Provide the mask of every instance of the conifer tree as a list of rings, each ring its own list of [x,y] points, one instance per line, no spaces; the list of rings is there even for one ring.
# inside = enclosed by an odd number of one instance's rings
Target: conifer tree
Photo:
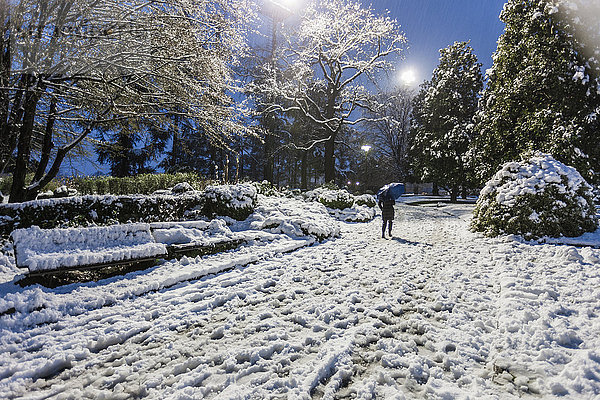
[[[472,136],[472,119],[476,111],[479,94],[483,86],[481,66],[468,42],[458,42],[440,50],[440,63],[434,71],[431,81],[424,82],[414,101],[412,126],[413,138],[412,152],[415,165],[415,172],[424,180],[432,182],[450,190],[452,201],[456,201],[459,189],[468,184],[465,163],[465,158]]]
[[[600,103],[600,88],[598,78],[598,37],[589,37],[594,34],[578,15],[590,7],[594,7],[593,2],[588,1],[508,0],[499,18],[506,24],[505,32],[499,38],[492,68],[488,72],[488,81],[476,120],[477,135],[471,154],[474,168],[482,181],[488,179],[504,162],[519,159],[520,155],[530,150],[550,153],[557,159],[578,169],[586,179],[598,182],[600,151],[598,142]]]

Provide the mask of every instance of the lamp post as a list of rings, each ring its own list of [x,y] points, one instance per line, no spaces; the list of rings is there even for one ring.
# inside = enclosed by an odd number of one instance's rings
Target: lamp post
[[[275,53],[277,44],[277,31],[279,24],[292,14],[292,10],[288,6],[290,2],[286,2],[274,0],[264,0],[261,13],[270,18],[272,27],[271,46],[269,58],[269,62],[274,79],[276,79]],[[265,180],[274,183],[274,157],[275,141],[276,117],[275,112],[269,112],[265,117],[265,124],[266,132],[264,146],[265,156],[263,174]],[[274,101],[270,97],[269,102]]]
[[[363,176],[362,178],[363,182],[369,182],[368,177],[368,155],[371,149],[372,149],[372,145],[365,144],[361,146],[361,150],[364,151],[365,155],[363,165],[364,163],[363,172]],[[357,187],[359,185],[358,181],[357,183]]]

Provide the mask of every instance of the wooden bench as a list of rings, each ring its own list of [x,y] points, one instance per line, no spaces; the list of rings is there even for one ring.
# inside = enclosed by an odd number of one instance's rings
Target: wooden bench
[[[106,266],[113,266],[135,262],[141,262],[164,257],[167,253],[167,246],[162,243],[156,243],[150,229],[150,225],[142,223],[127,224],[95,227],[56,229],[41,229],[35,226],[27,229],[17,229],[10,234],[13,242],[17,267],[28,269],[30,275],[36,275],[68,270],[96,269]]]
[[[214,220],[210,222],[196,221],[153,223],[137,223],[95,227],[59,229],[42,229],[35,227],[14,230],[11,234],[17,267],[28,269],[25,277],[17,282],[22,286],[38,284],[48,287],[55,287],[70,283],[97,280],[148,268],[156,264],[159,259],[179,259],[184,256],[193,257],[211,254],[234,249],[246,242],[254,240],[274,240],[278,235],[260,231],[231,232],[222,220]]]

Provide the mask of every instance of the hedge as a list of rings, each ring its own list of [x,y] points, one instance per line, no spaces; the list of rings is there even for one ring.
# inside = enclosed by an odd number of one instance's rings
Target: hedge
[[[35,225],[45,229],[59,227],[101,225],[120,223],[141,222],[179,221],[203,217],[226,216],[239,220],[247,218],[253,211],[256,204],[256,190],[250,185],[234,185],[230,186],[208,186],[204,192],[194,191],[180,194],[140,195],[119,196],[109,195],[91,195],[52,199],[37,200],[28,202],[0,205],[0,235],[7,237],[15,228],[25,228]]]

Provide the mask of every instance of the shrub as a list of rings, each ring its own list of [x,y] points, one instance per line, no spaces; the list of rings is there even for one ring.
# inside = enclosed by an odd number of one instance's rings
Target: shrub
[[[256,190],[254,186],[250,184],[239,184],[235,185],[206,186],[204,194],[204,201],[203,214],[210,217],[219,216],[229,216],[238,220],[244,220],[252,213],[256,204]]]
[[[324,190],[319,196],[319,201],[324,205],[329,208],[342,210],[348,208],[352,207],[354,203],[354,196],[345,190]]]
[[[117,223],[140,222],[171,221],[184,219],[188,211],[203,205],[204,197],[199,191],[193,194],[178,196],[169,195],[155,196],[138,195],[134,196],[116,196],[108,195],[100,196],[92,195],[40,200],[11,204],[0,205],[0,234],[7,235],[16,228],[26,228],[36,225],[42,228],[49,228],[75,226],[104,225]]]
[[[276,196],[280,194],[277,188],[271,183],[265,180],[261,182],[253,182],[252,185],[254,186],[257,193],[262,195],[269,196]]]
[[[121,195],[140,194],[151,194],[156,191],[169,189],[181,183],[187,182],[196,190],[201,190],[206,186],[207,182],[202,177],[195,173],[177,173],[173,174],[142,174],[130,177],[119,178],[102,176],[98,177],[77,177],[72,179],[70,184],[82,194],[96,194],[100,195],[105,194]]]
[[[374,196],[369,194],[362,194],[364,195],[356,196],[355,198],[355,202],[354,200],[355,205],[362,206],[366,206],[372,208],[376,206],[376,200]]]
[[[0,192],[7,196],[10,192],[11,187],[13,179],[11,174],[1,177],[0,178]],[[64,184],[58,179],[53,179],[41,190],[46,191],[53,191]],[[26,182],[31,182],[33,175],[32,173],[26,175]]]
[[[322,186],[311,191],[305,192],[304,195],[305,200],[310,201],[317,201],[329,208],[342,210],[346,208],[350,208],[354,203],[354,196],[345,190],[335,189],[336,190],[329,189],[324,186]]]
[[[527,156],[523,162],[510,162],[504,165],[486,185],[481,192],[474,211],[471,228],[488,236],[496,236],[502,234],[519,234],[529,240],[546,236],[553,237],[565,236],[574,237],[598,229],[591,188],[576,170],[555,160],[552,156],[539,153]]]
[[[326,208],[321,204],[317,202],[306,202],[300,199],[287,198],[283,197],[267,197],[262,199],[255,211],[249,218],[251,229],[269,230],[273,233],[283,233],[293,237],[312,237],[319,241],[339,236],[340,232],[339,224],[333,219]]]

